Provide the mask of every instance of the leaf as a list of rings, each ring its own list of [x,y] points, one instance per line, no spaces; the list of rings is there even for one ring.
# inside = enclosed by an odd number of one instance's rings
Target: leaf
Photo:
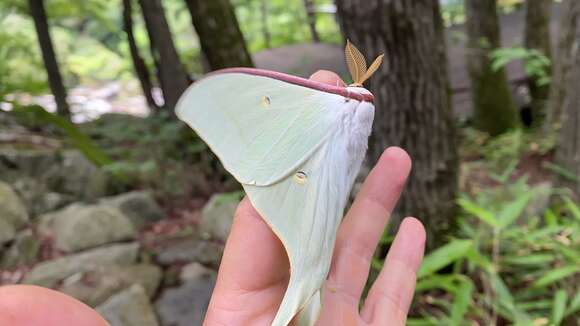
[[[432,274],[444,267],[464,257],[472,247],[474,241],[470,240],[454,240],[435,250],[424,258],[421,266],[417,274],[418,278],[424,277]]]
[[[568,209],[577,220],[580,221],[580,209],[569,197],[565,196],[564,199],[565,204]]]
[[[461,325],[464,320],[464,317],[467,312],[470,305],[472,301],[472,293],[474,288],[473,284],[469,278],[465,278],[460,285],[455,293],[451,310],[451,325]]]
[[[580,291],[577,291],[576,295],[574,297],[571,301],[568,307],[565,312],[564,317],[564,318],[575,313],[580,310]]]
[[[41,107],[36,105],[23,107],[13,110],[14,114],[25,115],[23,116],[30,114],[39,120],[52,125],[58,128],[64,132],[75,147],[81,151],[87,158],[98,166],[103,166],[112,163],[112,160],[87,136],[83,133],[73,124],[64,118],[48,112]]]
[[[547,209],[544,214],[544,220],[546,224],[547,225],[551,227],[553,226],[557,226],[558,224],[558,218],[551,209]]]
[[[345,48],[345,52],[346,62],[354,84],[362,84],[361,79],[365,73],[367,69],[366,60],[362,53],[347,39],[347,43]]]
[[[493,227],[498,227],[499,223],[493,215],[493,213],[479,206],[475,203],[466,199],[462,198],[458,200],[458,204],[468,213],[478,218],[482,221]]]
[[[364,74],[361,79],[361,85],[365,81],[372,76],[372,75],[380,66],[383,61],[384,54],[381,54],[375,59],[368,69]]]
[[[550,263],[557,258],[552,254],[532,254],[528,255],[511,257],[505,257],[501,262],[512,265],[529,266],[538,266],[536,265],[544,266]]]
[[[565,168],[559,165],[553,163],[547,162],[543,162],[543,167],[557,174],[561,177],[570,181],[576,182],[580,181],[580,178],[572,172]]]
[[[422,279],[417,282],[415,290],[416,292],[420,292],[438,289],[442,289],[448,292],[452,292],[456,290],[456,286],[455,284],[458,275],[454,274],[448,275],[441,275],[433,274]]]
[[[543,287],[547,286],[574,274],[580,271],[580,266],[573,265],[570,265],[550,270],[532,284],[533,287]]]
[[[500,228],[504,228],[512,224],[522,213],[526,207],[527,204],[532,197],[534,193],[528,192],[518,198],[514,201],[505,206],[499,213],[499,224]]]
[[[564,316],[565,308],[566,310],[567,295],[566,290],[560,289],[556,291],[554,296],[552,308],[551,317],[552,324],[556,325],[560,325]]]

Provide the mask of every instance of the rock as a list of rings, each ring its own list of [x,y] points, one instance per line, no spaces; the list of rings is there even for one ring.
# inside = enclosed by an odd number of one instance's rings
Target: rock
[[[37,238],[32,232],[31,230],[25,230],[16,236],[15,240],[2,257],[0,264],[0,269],[12,269],[22,265],[26,265],[34,263],[37,260],[40,248],[40,243]]]
[[[92,163],[80,152],[76,150],[62,151],[61,157],[61,161],[47,172],[45,177],[49,189],[56,192],[74,195],[76,199],[89,200],[101,197],[105,194],[107,185],[107,174]]]
[[[136,238],[136,231],[129,219],[116,208],[99,205],[87,205],[73,204],[59,211],[47,214],[40,217],[40,223],[39,232],[48,234],[54,236],[55,246],[60,249],[68,252],[72,252],[113,242]]]
[[[127,244],[120,244],[105,246],[75,254],[54,259],[37,264],[24,278],[23,283],[28,284],[33,284],[48,287],[53,287],[58,282],[75,274],[91,270],[103,265],[129,265],[134,263],[137,258],[139,247],[139,243],[129,243]]]
[[[212,271],[211,273],[200,273],[197,277],[189,279],[180,286],[172,288],[167,288],[156,302],[155,307],[161,321],[161,325],[184,326],[193,326],[202,325],[203,321],[215,283],[216,277],[216,273]]]
[[[193,237],[185,237],[187,238],[174,239],[155,248],[153,252],[158,262],[163,265],[172,265],[178,263],[199,262],[205,265],[209,265],[213,267],[218,267],[223,251],[223,246],[212,242]]]
[[[194,280],[209,275],[214,275],[215,271],[202,265],[201,263],[193,262],[182,267],[180,275],[180,279],[182,282],[186,282],[190,280]]]
[[[134,285],[129,288],[111,297],[96,309],[99,314],[103,317],[113,326],[155,326],[159,325],[156,317],[145,291],[141,285]]]
[[[22,177],[14,182],[13,185],[14,190],[19,194],[28,210],[28,212],[32,217],[59,209],[74,201],[73,196],[49,191],[45,184],[36,179],[29,177]]]
[[[3,244],[12,240],[13,240],[16,235],[16,230],[13,225],[6,220],[0,219],[0,254],[2,249],[2,244]]]
[[[112,197],[104,198],[101,201],[102,204],[117,208],[128,217],[136,228],[140,228],[150,223],[158,221],[164,217],[165,215],[160,207],[154,199],[151,193],[146,191],[134,191],[131,192]]]
[[[60,157],[58,151],[50,150],[44,150],[2,149],[0,152],[0,157],[4,163],[3,165],[8,165],[7,169],[0,169],[0,179],[11,183],[24,176],[36,179],[43,179],[46,172],[59,165],[60,161]]]
[[[120,265],[100,266],[92,270],[74,275],[65,280],[59,290],[85,303],[90,306],[94,307],[102,303],[112,295],[134,284],[140,284],[149,298],[153,297],[161,281],[163,275],[162,270],[158,266],[145,264],[129,265],[124,266]]]
[[[3,182],[0,182],[0,245],[13,239],[16,231],[20,229],[28,223],[29,217],[26,208],[19,197],[9,185]]]
[[[210,238],[224,242],[228,237],[233,219],[234,214],[241,197],[239,192],[235,192],[233,193],[222,193],[213,195],[203,208],[202,210],[200,224],[200,232],[203,237]]]

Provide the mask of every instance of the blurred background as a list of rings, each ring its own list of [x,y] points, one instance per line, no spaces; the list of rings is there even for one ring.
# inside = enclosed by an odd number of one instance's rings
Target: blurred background
[[[55,288],[95,307],[114,325],[201,325],[234,211],[243,193],[202,141],[174,117],[174,105],[186,87],[207,72],[225,67],[252,66],[307,77],[318,69],[334,70],[349,82],[342,48],[347,37],[371,60],[385,52],[385,62],[366,86],[375,94],[376,116],[362,179],[385,147],[396,145],[405,148],[413,158],[413,171],[390,227],[396,228],[400,216],[411,215],[421,218],[428,229],[428,251],[421,269],[408,325],[580,325],[580,1],[519,0],[378,0],[374,1],[352,0],[0,0],[0,284],[26,283]],[[386,230],[373,262],[369,281],[375,278],[393,236]]]

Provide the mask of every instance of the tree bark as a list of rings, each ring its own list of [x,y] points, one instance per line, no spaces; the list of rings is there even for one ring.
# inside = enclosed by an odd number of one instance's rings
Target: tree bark
[[[132,13],[132,0],[123,0],[123,28],[126,34],[132,60],[135,71],[138,78],[144,95],[149,107],[153,110],[157,110],[159,108],[153,97],[152,92],[153,87],[149,73],[145,62],[141,56],[134,36]]]
[[[552,11],[552,0],[527,0],[526,5],[525,31],[524,42],[526,48],[530,49],[534,49],[538,51],[549,59],[551,59],[551,47],[550,24],[550,19]],[[532,124],[535,128],[541,126],[545,120],[546,115],[545,110],[549,94],[549,84],[543,85],[539,85],[539,78],[531,76],[528,79],[528,86],[532,100],[531,104],[532,112]],[[547,71],[547,75],[551,75],[551,71]]]
[[[266,48],[271,48],[271,35],[268,26],[268,1],[266,0],[261,0],[260,3],[260,14],[261,26],[262,34],[264,39],[264,43]]]
[[[574,13],[571,24],[566,27],[572,30],[561,31],[571,36],[571,43],[568,49],[571,50],[567,53],[570,70],[561,86],[566,88],[562,102],[562,125],[555,157],[556,163],[577,177],[580,177],[580,69],[580,3],[575,0],[568,0],[569,9]],[[579,180],[573,180],[560,175],[557,181],[558,185],[568,187],[574,191],[577,197],[580,195],[580,184]]]
[[[490,53],[500,46],[500,35],[497,11],[496,0],[465,0],[466,23],[468,40],[467,45],[467,61],[473,101],[475,125],[481,130],[493,135],[498,135],[518,125],[518,117],[516,108],[512,98],[504,69],[492,70],[491,66]]]
[[[438,0],[409,1],[405,0],[382,0],[374,1],[336,0],[337,11],[343,34],[366,55],[371,59],[385,52],[385,61],[371,80],[370,89],[375,97],[375,120],[369,146],[369,157],[375,163],[385,148],[396,145],[408,151],[413,160],[413,169],[394,216],[418,216],[427,227],[429,248],[443,242],[447,233],[454,228],[455,208],[454,202],[457,189],[458,160],[454,126],[451,107],[449,78],[447,72],[445,38]]]
[[[308,23],[312,39],[312,41],[317,43],[320,42],[320,38],[316,27],[316,15],[315,6],[313,2],[313,0],[303,0],[304,5],[306,13]]]
[[[580,1],[574,0],[565,0],[561,6],[561,11],[562,15],[560,23],[557,47],[553,64],[553,71],[548,108],[548,118],[546,126],[548,131],[554,126],[558,127],[561,122],[562,114],[565,101],[568,97],[568,84],[569,75],[573,67],[573,58],[574,46],[578,46],[575,32],[580,22]]]
[[[165,102],[164,106],[172,115],[178,99],[189,85],[189,78],[187,73],[179,58],[178,54],[173,42],[171,32],[165,16],[165,12],[160,0],[139,0],[150,41],[153,59],[156,63],[159,82],[162,90]]]
[[[192,18],[192,22],[199,37],[201,47],[209,63],[212,70],[238,66],[243,67],[249,67],[253,66],[252,59],[247,49],[245,41],[237,20],[234,9],[229,0],[185,0]]]
[[[59,68],[51,37],[45,8],[43,0],[28,0],[29,10],[34,22],[39,44],[42,54],[43,61],[46,69],[50,89],[53,94],[57,108],[57,114],[66,117],[70,117],[70,111],[67,99],[67,94]]]

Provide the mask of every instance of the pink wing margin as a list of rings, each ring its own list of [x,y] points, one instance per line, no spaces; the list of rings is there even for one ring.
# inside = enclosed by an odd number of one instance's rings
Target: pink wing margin
[[[327,84],[291,75],[279,72],[261,69],[251,68],[238,67],[234,68],[228,68],[217,70],[206,75],[206,76],[210,76],[218,74],[231,73],[241,73],[266,77],[279,80],[293,84],[321,91],[338,95],[360,101],[369,102],[373,102],[374,98],[372,94],[363,94],[350,91],[347,87],[337,86]]]

